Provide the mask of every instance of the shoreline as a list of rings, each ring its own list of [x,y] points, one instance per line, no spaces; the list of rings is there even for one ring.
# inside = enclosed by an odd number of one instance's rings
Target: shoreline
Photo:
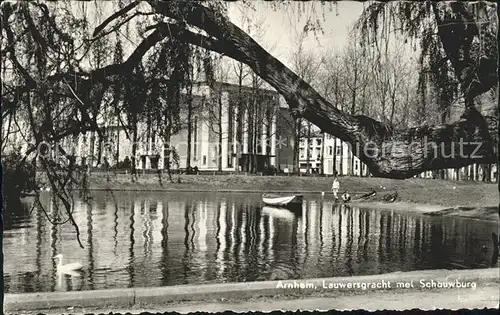
[[[340,192],[346,190],[352,194],[353,200],[350,205],[372,209],[383,209],[424,214],[435,216],[453,216],[491,221],[499,221],[498,206],[497,184],[468,181],[456,181],[414,178],[402,180],[368,177],[351,177],[346,176],[340,177],[341,187]],[[157,174],[140,174],[136,182],[132,183],[130,175],[120,174],[110,174],[94,173],[89,176],[89,190],[93,192],[108,191],[118,192],[191,193],[195,192],[206,193],[281,193],[290,194],[313,195],[324,193],[325,200],[332,200],[331,185],[331,177],[282,176],[228,175],[180,175],[181,183],[169,183],[163,174],[161,183]],[[382,202],[381,197],[394,191],[398,191],[398,200],[393,203]],[[369,192],[373,189],[377,191],[377,196],[366,200],[354,200],[360,194]],[[178,179],[176,174],[173,179]]]
[[[500,282],[500,271],[496,268],[487,268],[483,269],[452,270],[424,270],[362,276],[309,279],[266,281],[256,282],[191,285],[183,285],[163,287],[117,289],[86,291],[9,294],[5,294],[4,304],[6,313],[13,312],[39,311],[54,309],[71,308],[73,313],[80,308],[83,313],[98,309],[100,311],[117,309],[169,308],[174,311],[188,302],[199,302],[189,310],[192,311],[206,309],[206,303],[219,303],[228,311],[237,303],[247,303],[253,299],[261,300],[271,299],[270,309],[279,309],[281,304],[291,300],[302,301],[313,298],[326,299],[330,302],[348,296],[342,309],[353,309],[362,308],[362,305],[356,306],[356,301],[362,299],[373,304],[377,302],[382,303],[376,308],[385,308],[384,298],[392,297],[399,301],[399,308],[408,306],[405,297],[427,294],[430,301],[418,300],[422,308],[439,300],[447,300],[455,303],[473,293],[487,299],[480,301],[482,307],[495,307],[499,304],[498,289]],[[421,287],[421,282],[428,283],[470,283],[460,288]],[[372,284],[391,283],[389,287],[369,287],[364,289],[354,284],[361,283]],[[304,288],[284,288],[283,284],[293,285],[294,282],[304,284]],[[463,301],[467,307],[478,307],[468,303],[467,298]],[[336,288],[324,287],[325,281],[328,285],[337,284]],[[410,282],[415,285],[410,288]],[[492,297],[491,292],[495,293]]]

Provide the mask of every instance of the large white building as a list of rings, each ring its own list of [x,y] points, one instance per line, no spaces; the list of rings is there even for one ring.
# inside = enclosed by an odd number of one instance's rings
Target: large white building
[[[335,171],[339,175],[345,175],[364,176],[368,175],[366,166],[357,157],[353,155],[349,144],[326,133],[323,137],[314,137],[301,139],[299,153],[299,164],[301,173],[307,173],[307,165],[308,161],[310,173],[319,173],[322,168],[323,174],[333,175]],[[309,145],[309,162],[306,156]],[[322,142],[324,138],[325,143]]]
[[[250,171],[253,167],[257,172],[266,167],[276,165],[276,117],[279,104],[279,94],[273,91],[260,89],[258,93],[260,102],[251,102],[249,96],[256,91],[244,86],[241,91],[243,95],[243,103],[238,106],[238,99],[239,87],[231,84],[219,83],[214,90],[202,85],[196,91],[197,96],[201,98],[201,110],[193,118],[193,125],[190,167],[196,166],[201,170],[213,170],[234,171],[238,168],[242,171]],[[179,154],[182,169],[187,166],[187,130],[183,130],[178,134],[172,137],[172,144]],[[216,99],[220,96],[220,104],[215,104],[207,100]],[[238,130],[241,136],[238,140]]]
[[[261,89],[257,90],[218,82],[213,89],[205,85],[200,85],[193,89],[193,103],[194,111],[191,122],[190,166],[203,170],[235,171],[238,167],[240,171],[261,171],[268,166],[275,166],[276,146],[276,116],[279,105],[279,94],[273,91]],[[75,153],[83,163],[91,163],[94,168],[105,160],[112,166],[127,159],[132,161],[132,137],[124,128],[115,126],[106,127],[108,138],[105,145],[99,144],[95,132],[80,136],[77,142]],[[168,151],[159,132],[151,128],[145,121],[138,123],[138,137],[135,158],[136,168],[140,170],[165,169]],[[180,118],[184,127],[170,139],[171,148],[175,149],[180,168],[186,168],[188,164],[188,145],[187,114],[181,111]],[[103,146],[101,159],[99,159],[99,146]]]

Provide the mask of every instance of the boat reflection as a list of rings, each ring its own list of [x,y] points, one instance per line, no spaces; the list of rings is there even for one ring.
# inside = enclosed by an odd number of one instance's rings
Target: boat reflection
[[[265,215],[275,218],[282,219],[289,221],[293,221],[297,217],[296,212],[293,212],[286,208],[282,208],[269,206],[263,206],[262,209],[262,214]]]

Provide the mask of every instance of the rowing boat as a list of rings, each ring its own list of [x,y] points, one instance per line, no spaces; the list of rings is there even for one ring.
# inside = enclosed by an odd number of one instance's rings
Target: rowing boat
[[[303,196],[301,195],[288,195],[286,196],[274,194],[269,194],[267,193],[262,195],[262,199],[265,204],[273,206],[284,207],[294,206],[301,205],[303,200]]]

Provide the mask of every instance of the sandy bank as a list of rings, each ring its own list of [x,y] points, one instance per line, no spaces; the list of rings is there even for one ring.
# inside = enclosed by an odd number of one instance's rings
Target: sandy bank
[[[34,313],[49,309],[59,310],[71,308],[71,313],[121,311],[166,310],[182,312],[230,310],[261,310],[288,309],[294,305],[294,309],[356,309],[360,308],[371,309],[394,308],[392,309],[447,307],[461,308],[486,307],[496,307],[499,302],[498,291],[500,283],[499,269],[494,268],[471,270],[432,270],[394,273],[379,275],[315,279],[198,285],[183,285],[170,287],[99,290],[93,291],[10,294],[5,295],[5,313],[13,312]],[[421,287],[421,279],[427,283],[463,283],[467,287],[455,288]],[[368,286],[363,289],[362,282]],[[331,288],[334,283],[337,287]]]
[[[499,221],[498,207],[493,206],[485,207],[450,207],[439,205],[421,204],[406,202],[396,202],[392,203],[376,202],[362,201],[358,202],[354,201],[351,205],[359,207],[375,209],[388,209],[398,211],[415,212],[431,216],[455,216],[488,221]]]

